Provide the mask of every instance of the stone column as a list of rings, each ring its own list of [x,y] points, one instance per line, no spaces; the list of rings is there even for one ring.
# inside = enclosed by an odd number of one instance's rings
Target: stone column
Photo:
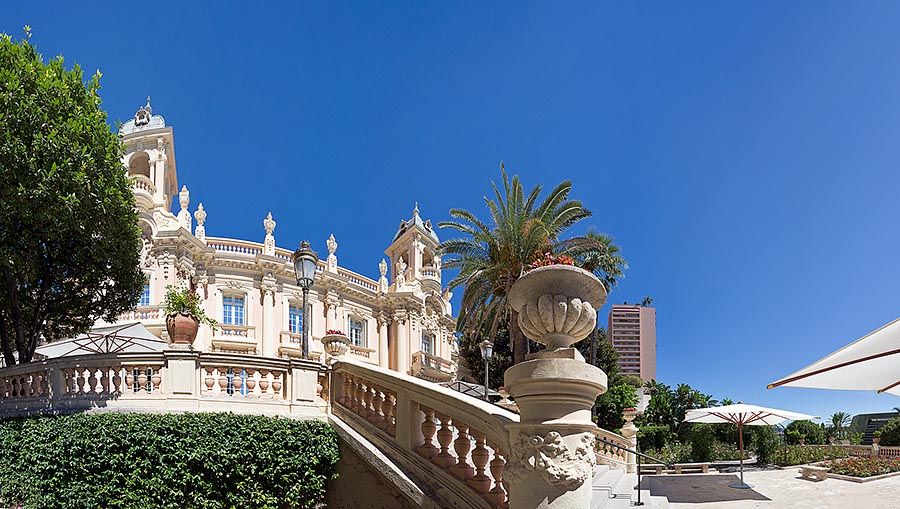
[[[396,344],[397,363],[396,370],[403,374],[409,374],[410,362],[409,343],[407,331],[407,314],[406,310],[398,310],[394,312],[393,320],[396,324],[397,329]]]
[[[389,368],[388,347],[388,327],[390,324],[390,319],[383,313],[379,313],[377,317],[378,329],[378,362],[381,367]]]
[[[586,271],[571,266],[554,265],[535,269],[521,277],[512,287],[508,296],[510,304],[519,314],[519,326],[526,336],[547,346],[547,350],[529,356],[527,360],[507,370],[504,377],[506,389],[515,399],[520,411],[520,423],[508,425],[511,451],[503,479],[509,483],[509,505],[518,509],[547,508],[589,508],[592,496],[591,481],[595,458],[593,429],[597,428],[591,419],[591,409],[597,396],[606,391],[607,377],[600,369],[585,362],[584,357],[571,345],[587,336],[596,327],[596,310],[605,302],[606,292],[598,279]]]
[[[329,289],[326,294],[325,302],[326,310],[326,331],[338,329],[347,334],[348,331],[344,331],[338,324],[337,317],[337,307],[339,299],[337,291],[333,289]]]

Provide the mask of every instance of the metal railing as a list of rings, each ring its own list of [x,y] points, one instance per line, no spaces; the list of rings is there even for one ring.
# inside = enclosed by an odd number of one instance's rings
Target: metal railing
[[[637,462],[637,500],[635,503],[636,506],[642,506],[641,495],[641,457],[646,458],[656,463],[662,464],[672,469],[673,465],[657,458],[647,455],[637,451],[609,441],[598,437],[597,436],[596,440],[613,447],[635,454]]]

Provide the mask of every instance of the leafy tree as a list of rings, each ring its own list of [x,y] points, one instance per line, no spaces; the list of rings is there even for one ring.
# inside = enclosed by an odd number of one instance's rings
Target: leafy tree
[[[512,366],[512,356],[509,339],[509,328],[505,320],[498,324],[497,332],[490,339],[493,343],[493,352],[489,364],[489,387],[495,390],[504,385],[504,374],[507,369]],[[472,382],[479,384],[484,384],[484,363],[479,344],[485,339],[477,334],[471,333],[463,336],[459,350],[459,354],[472,376]]]
[[[886,446],[896,446],[900,445],[900,416],[889,421],[879,430],[881,433],[881,445]]]
[[[98,93],[100,76],[99,71],[85,84],[80,66],[67,71],[60,56],[46,64],[27,39],[17,43],[4,33],[0,37],[0,217],[0,347],[7,365],[30,361],[40,340],[63,337],[86,331],[99,317],[110,321],[136,304],[145,279],[138,266],[140,242],[132,191],[120,158],[121,142],[108,126]]]
[[[608,247],[600,240],[584,236],[561,241],[560,236],[572,225],[591,216],[591,212],[583,207],[580,201],[568,199],[572,183],[568,181],[561,182],[539,203],[542,187],[537,185],[527,196],[517,175],[509,179],[501,163],[503,190],[493,184],[494,198],[483,198],[491,216],[490,223],[482,222],[472,212],[462,209],[451,209],[450,214],[456,220],[440,222],[440,226],[457,230],[466,237],[445,240],[439,246],[441,253],[447,257],[444,263],[445,268],[459,269],[459,274],[448,283],[450,289],[465,285],[456,329],[469,333],[475,331],[483,336],[493,337],[501,321],[508,318],[514,363],[524,362],[529,342],[518,326],[517,313],[509,308],[507,301],[508,292],[517,279],[523,275],[529,265],[548,252],[569,256],[582,261],[602,258],[595,253],[608,253]],[[605,275],[605,267],[598,263],[593,269]],[[616,283],[614,277],[609,283]]]
[[[785,433],[790,443],[797,443],[798,439],[803,438],[806,444],[813,445],[825,444],[826,438],[824,427],[820,425],[807,420],[802,421],[794,421],[787,425],[785,429]]]
[[[648,296],[643,298],[640,305],[643,307],[648,307],[652,305],[653,300],[654,299]]]

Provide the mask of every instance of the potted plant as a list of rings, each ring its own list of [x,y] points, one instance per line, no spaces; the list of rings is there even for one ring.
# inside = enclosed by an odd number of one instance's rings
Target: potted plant
[[[344,355],[349,349],[349,339],[341,330],[326,330],[326,335],[321,338],[325,352],[332,356],[338,357]]]
[[[163,301],[163,311],[166,316],[166,326],[171,342],[175,344],[192,344],[197,334],[200,323],[206,324],[215,332],[217,322],[206,315],[200,304],[200,297],[193,288],[179,289],[169,285]]]
[[[881,440],[881,436],[882,432],[880,430],[876,430],[878,431],[873,432],[873,445],[879,445]]]

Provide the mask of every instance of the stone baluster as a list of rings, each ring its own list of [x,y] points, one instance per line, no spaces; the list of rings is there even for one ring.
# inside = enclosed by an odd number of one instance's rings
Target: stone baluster
[[[259,388],[261,397],[269,397],[269,388],[271,384],[269,380],[269,370],[261,370],[260,373]]]
[[[129,366],[124,368],[126,372],[125,381],[126,379],[126,392],[134,392],[134,383],[135,379],[134,374],[134,368]],[[68,381],[71,381],[71,376]]]
[[[152,386],[152,392],[156,392],[160,391],[162,378],[161,373],[161,367],[154,367],[152,374],[150,378],[150,382]]]
[[[491,479],[486,473],[486,467],[490,458],[490,452],[485,446],[486,437],[484,433],[477,430],[473,430],[473,435],[475,439],[476,447],[471,453],[471,459],[475,469],[475,474],[466,481],[470,486],[484,496],[487,494],[491,486]]]
[[[5,378],[6,377],[0,377],[0,399],[7,399],[8,396],[7,391],[7,382]]]
[[[112,389],[112,394],[117,395],[122,395],[122,378],[121,373],[123,368],[119,367],[114,369],[112,379],[113,388]]]
[[[468,464],[468,457],[471,446],[471,440],[468,434],[468,426],[462,423],[458,423],[454,420],[454,425],[458,432],[457,438],[453,443],[457,458],[457,463],[449,468],[451,473],[462,480],[466,481],[474,475],[474,470],[472,466]]]
[[[95,368],[91,368],[86,371],[86,376],[88,381],[89,393],[92,395],[96,394],[100,376],[99,370]]]
[[[203,369],[204,377],[204,381],[203,392],[208,393],[213,393],[216,383],[215,375],[213,374],[214,368],[208,367]]]
[[[86,379],[86,373],[79,369],[76,369],[74,372],[76,376],[77,392],[78,395],[81,395],[85,393],[85,388],[87,380]]]
[[[12,380],[13,385],[12,396],[14,398],[16,398],[20,396],[21,387],[21,383],[19,378],[15,376]]]
[[[367,385],[364,390],[364,406],[362,414],[361,414],[363,418],[371,422],[374,416],[374,409],[373,405],[374,393],[375,391],[371,384],[367,382]]]
[[[434,410],[427,408],[423,408],[423,412],[425,417],[421,427],[424,443],[417,448],[417,452],[426,459],[430,459],[436,455],[440,450],[431,442],[437,430],[437,426],[434,422]]]
[[[373,386],[374,393],[372,399],[372,414],[370,420],[375,426],[381,429],[384,429],[384,414],[382,413],[382,409],[384,398],[381,388]]]
[[[273,373],[273,380],[272,384],[273,396],[274,399],[283,399],[282,388],[283,387],[282,372]]]
[[[450,416],[438,415],[441,423],[441,427],[437,432],[437,439],[440,446],[440,452],[431,458],[432,462],[436,464],[442,468],[446,469],[455,464],[456,459],[453,455],[449,453],[449,447],[453,440],[453,433],[450,427]]]
[[[355,384],[354,391],[354,412],[359,415],[363,413],[364,409],[364,383],[362,379],[356,378],[354,380]]]
[[[105,367],[100,370],[100,378],[101,394],[108,395],[110,394],[110,372],[111,368]]]
[[[502,507],[506,505],[507,495],[502,483],[502,477],[505,464],[504,454],[496,445],[490,444],[491,449],[494,451],[494,456],[490,463],[490,468],[491,476],[494,481],[494,485],[485,497],[490,503],[498,507]]]
[[[139,372],[137,379],[140,391],[147,392],[148,383],[147,366],[138,366]]]
[[[385,401],[382,406],[385,417],[384,421],[385,425],[385,431],[391,436],[396,436],[396,419],[395,421],[397,399],[395,394],[386,392],[385,397]]]
[[[218,377],[219,395],[227,395],[228,384],[228,380],[227,375],[228,368],[224,367],[217,367]]]
[[[246,382],[248,396],[259,396],[256,394],[257,380],[257,370],[253,369],[248,370],[248,376]]]
[[[242,370],[234,370],[234,374],[232,378],[232,385],[234,390],[233,395],[236,396],[242,396],[241,390],[243,386]]]
[[[344,373],[342,376],[342,391],[341,396],[338,401],[342,406],[349,408],[351,399],[351,378],[348,374]]]

